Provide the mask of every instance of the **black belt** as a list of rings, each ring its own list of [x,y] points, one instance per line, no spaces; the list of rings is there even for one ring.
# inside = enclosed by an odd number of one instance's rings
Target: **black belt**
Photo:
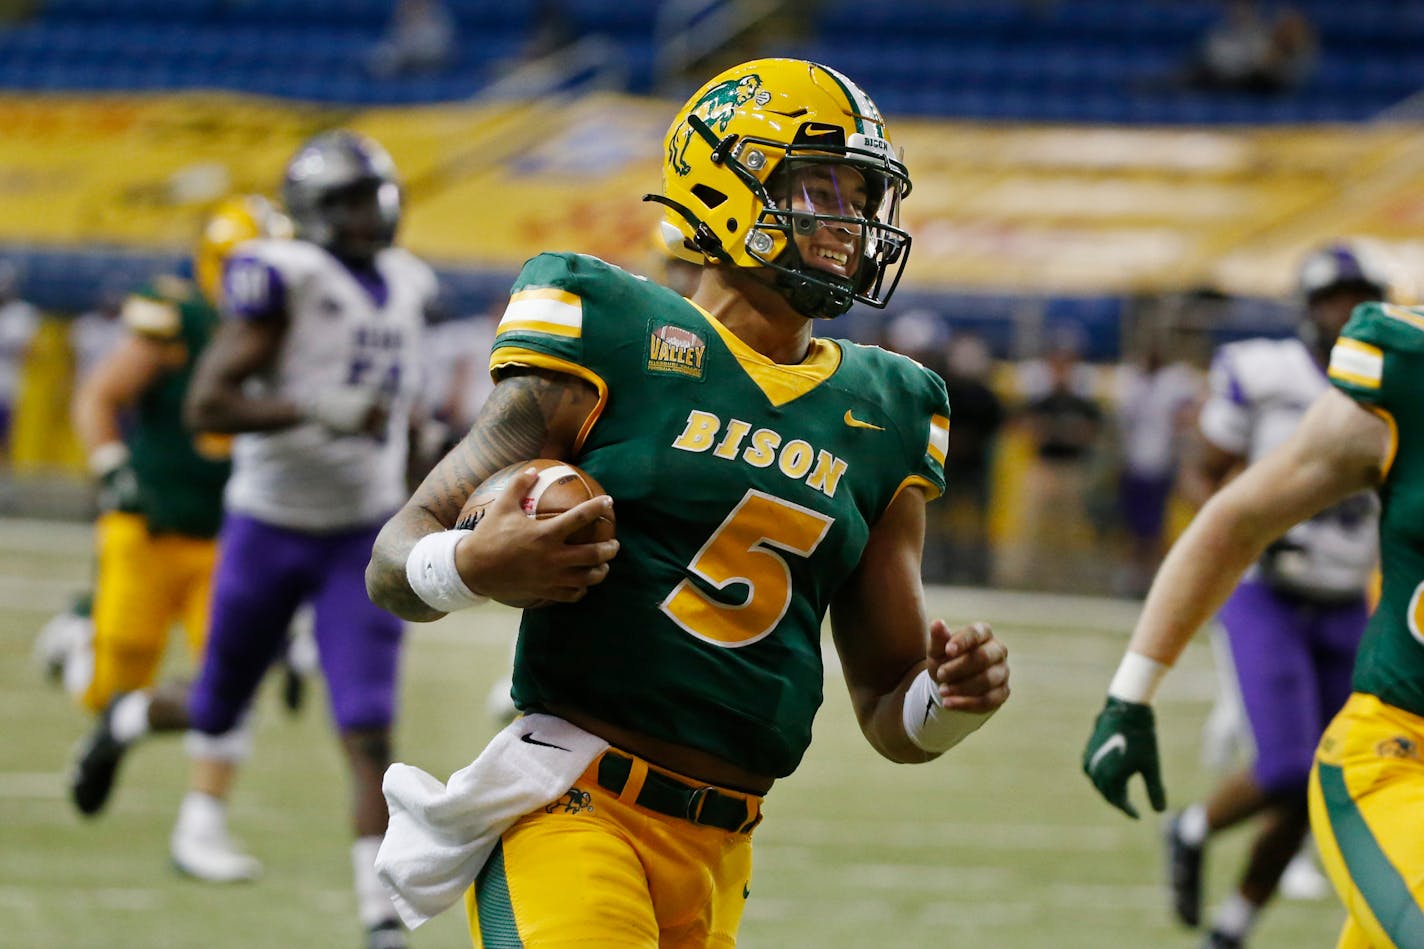
[[[726,792],[712,786],[692,785],[650,768],[634,803],[658,813],[733,832],[750,832],[762,818],[756,799],[745,795]],[[613,751],[606,751],[598,763],[597,781],[601,788],[619,795],[627,784],[632,771],[633,759]]]

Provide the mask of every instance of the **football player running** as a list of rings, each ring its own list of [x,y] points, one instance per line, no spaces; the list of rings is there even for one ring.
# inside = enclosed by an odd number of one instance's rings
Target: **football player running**
[[[1219,948],[1244,945],[1262,907],[1268,902],[1308,832],[1306,793],[1314,748],[1326,724],[1350,694],[1350,670],[1368,615],[1365,590],[1377,559],[1378,500],[1374,492],[1361,492],[1296,526],[1271,545],[1224,604],[1218,617],[1231,655],[1232,682],[1224,688],[1243,705],[1256,755],[1251,765],[1225,777],[1203,802],[1193,804],[1167,822],[1166,840],[1174,912],[1183,924],[1195,927],[1201,918],[1203,849],[1211,835],[1259,815],[1263,819],[1237,888],[1215,912],[1206,945]],[[1262,456],[1290,435],[1313,400],[1330,387],[1324,372],[1338,334],[1357,304],[1385,299],[1390,287],[1381,266],[1361,245],[1341,241],[1308,254],[1299,268],[1297,287],[1305,311],[1299,334],[1285,339],[1256,339],[1224,345],[1214,358],[1209,395],[1200,415],[1198,449],[1182,480],[1202,503],[1242,466]]]
[[[1292,527],[1368,489],[1378,490],[1381,503],[1378,535],[1383,579],[1379,605],[1370,618],[1354,664],[1350,696],[1328,725],[1315,750],[1308,791],[1309,820],[1327,873],[1350,914],[1336,946],[1344,949],[1424,946],[1424,836],[1418,820],[1424,787],[1424,637],[1418,608],[1424,583],[1424,518],[1424,438],[1420,379],[1424,379],[1424,310],[1367,302],[1357,308],[1332,349],[1328,365],[1329,389],[1319,396],[1285,440],[1251,464],[1213,496],[1172,549],[1153,582],[1142,613],[1084,752],[1083,769],[1107,801],[1136,818],[1126,787],[1133,775],[1142,775],[1154,810],[1165,810],[1151,701],[1161,680],[1196,630],[1232,596],[1239,580]],[[1225,933],[1211,945],[1237,945],[1245,938]],[[1283,839],[1274,861],[1282,867],[1291,850]]]
[[[174,276],[161,276],[123,301],[120,317],[125,330],[123,338],[91,371],[74,396],[73,421],[98,483],[99,516],[95,526],[96,557],[93,634],[68,645],[64,662],[66,684],[85,708],[102,715],[94,730],[80,746],[70,788],[74,804],[85,816],[97,814],[106,804],[123,750],[145,733],[185,728],[184,718],[167,713],[168,700],[150,701],[152,688],[172,625],[181,622],[195,666],[204,648],[224,486],[230,470],[226,440],[191,433],[182,422],[182,403],[196,362],[220,323],[216,308],[222,263],[237,244],[252,238],[290,235],[290,223],[261,196],[225,198],[206,218],[192,263],[197,284]],[[246,751],[245,733],[237,732],[222,743],[226,752],[204,763],[204,769],[233,769]]]
[[[407,494],[408,425],[419,384],[419,347],[426,313],[438,290],[430,267],[393,244],[402,207],[394,163],[378,143],[347,130],[318,134],[299,148],[286,167],[281,196],[296,229],[295,239],[250,241],[236,249],[223,275],[223,325],[198,364],[186,403],[186,420],[199,430],[234,434],[232,476],[227,484],[207,654],[183,711],[200,739],[193,753],[198,763],[213,755],[223,736],[243,719],[266,668],[281,655],[292,615],[305,602],[314,610],[314,636],[334,718],[353,782],[353,870],[359,915],[372,949],[405,946],[404,932],[374,873],[374,859],[388,820],[379,782],[391,758],[390,743],[403,624],[365,596],[362,573],[377,531]],[[254,859],[212,836],[213,817],[230,790],[231,772],[205,784],[196,769],[173,835],[173,854],[180,867],[208,879],[248,879],[258,871]]]
[[[751,885],[751,836],[768,790],[800,763],[822,695],[821,626],[827,611],[855,711],[869,744],[894,762],[931,761],[979,727],[1009,696],[1007,649],[982,622],[955,630],[926,617],[919,571],[927,501],[942,492],[949,412],[942,381],[912,361],[877,348],[812,337],[814,320],[839,316],[857,301],[880,308],[892,293],[910,247],[897,213],[911,183],[872,101],[840,72],[800,60],[754,60],[716,76],[679,111],[665,140],[662,193],[666,241],[707,261],[691,299],[586,255],[543,254],[525,264],[499,327],[490,363],[498,384],[475,424],[380,534],[367,575],[373,599],[411,620],[430,620],[490,597],[506,602],[552,599],[555,605],[523,612],[514,672],[513,699],[524,713],[446,787],[418,770],[397,764],[385,777],[393,821],[377,865],[408,922],[418,923],[465,894],[475,945],[731,946]],[[471,490],[497,468],[536,456],[580,464],[610,492],[542,522],[524,517],[517,500],[534,475],[518,477],[471,532],[450,529]],[[563,538],[614,506],[618,539],[568,546]]]
[[[361,574],[377,530],[405,496],[409,422],[419,384],[419,346],[426,313],[437,295],[432,269],[394,243],[402,205],[394,164],[379,143],[341,129],[316,136],[301,147],[287,165],[281,197],[296,226],[296,240],[248,243],[230,261],[224,278],[226,323],[199,365],[187,405],[189,422],[200,429],[237,433],[215,586],[209,651],[187,706],[195,730],[219,736],[244,714],[266,667],[280,655],[292,613],[305,601],[313,606],[315,638],[334,717],[353,781],[353,868],[359,916],[373,948],[405,945],[391,905],[375,878],[373,862],[388,820],[379,780],[389,762],[402,623],[366,598]],[[190,799],[208,790],[194,785]]]

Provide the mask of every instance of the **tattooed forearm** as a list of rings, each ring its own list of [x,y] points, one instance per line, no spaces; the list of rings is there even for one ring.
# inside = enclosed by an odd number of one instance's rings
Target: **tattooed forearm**
[[[376,542],[367,572],[368,593],[376,604],[410,620],[430,620],[440,616],[411,592],[405,576],[405,563],[414,544],[426,534],[452,527],[471,491],[495,471],[520,461],[538,457],[571,459],[580,429],[598,405],[598,393],[590,383],[566,374],[521,368],[503,376],[466,437],[432,470],[403,509],[386,524]]]
[[[503,378],[480,413],[469,433],[417,492],[415,499],[443,524],[452,525],[471,490],[496,471],[518,461],[539,457],[570,458],[580,426],[596,404],[597,394],[590,385],[568,375],[526,370]]]

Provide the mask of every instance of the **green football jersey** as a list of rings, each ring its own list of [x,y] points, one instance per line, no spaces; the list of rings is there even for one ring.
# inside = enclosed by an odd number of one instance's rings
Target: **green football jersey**
[[[798,365],[775,365],[739,340],[710,315],[669,289],[588,256],[545,254],[525,264],[499,327],[491,359],[492,372],[513,366],[543,367],[577,375],[595,386],[601,398],[572,458],[612,495],[620,548],[607,577],[580,602],[524,612],[514,673],[514,700],[526,710],[556,701],[643,733],[706,751],[754,772],[782,777],[795,769],[810,741],[812,721],[822,699],[821,625],[830,603],[861,558],[870,530],[899,490],[914,483],[935,497],[943,490],[949,407],[941,379],[911,360],[877,348],[817,338],[807,359]]]
[[[1385,418],[1392,434],[1392,455],[1380,493],[1382,508],[1379,533],[1382,576],[1381,598],[1360,646],[1353,676],[1353,688],[1417,715],[1424,715],[1424,310],[1372,303],[1357,307],[1332,352],[1328,373],[1333,384],[1361,404]]]
[[[218,314],[191,282],[162,277],[126,299],[121,317],[129,331],[182,352],[180,359],[141,394],[125,432],[139,489],[141,511],[153,532],[173,532],[195,537],[216,537],[221,521],[223,489],[230,471],[225,440],[194,435],[183,425],[182,406],[196,360],[218,325]]]

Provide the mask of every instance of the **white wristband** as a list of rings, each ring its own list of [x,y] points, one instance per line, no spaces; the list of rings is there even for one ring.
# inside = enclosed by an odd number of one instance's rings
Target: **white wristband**
[[[1124,656],[1108,688],[1108,695],[1123,701],[1141,704],[1150,704],[1162,679],[1171,667],[1154,659],[1129,650]]]
[[[406,576],[412,591],[431,608],[447,613],[482,604],[489,599],[471,591],[460,576],[455,561],[455,548],[460,540],[474,531],[466,529],[435,532],[422,537],[412,549],[406,564]]]
[[[927,670],[922,670],[912,682],[906,693],[903,709],[903,723],[906,735],[918,748],[933,753],[941,753],[953,747],[984,724],[993,713],[974,713],[943,708],[937,685],[931,679]]]

